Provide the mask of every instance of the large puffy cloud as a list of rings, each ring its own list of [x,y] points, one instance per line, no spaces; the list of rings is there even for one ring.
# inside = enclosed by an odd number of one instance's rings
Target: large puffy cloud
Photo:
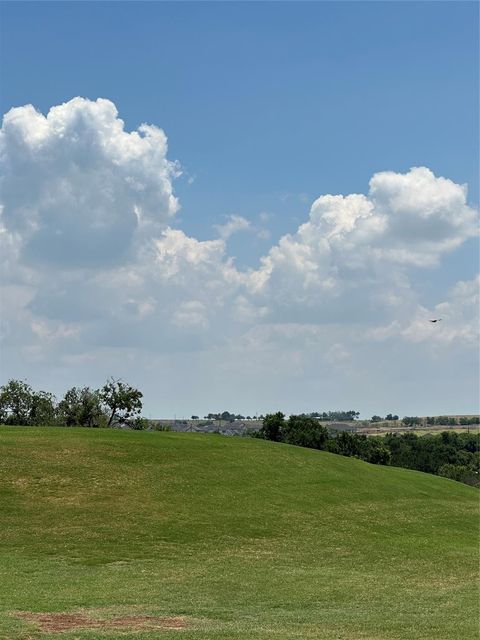
[[[167,141],[162,129],[144,124],[131,133],[126,132],[114,104],[104,98],[94,101],[77,98],[52,108],[45,117],[30,105],[11,109],[4,117],[0,138],[0,158],[3,226],[18,243],[23,259],[32,264],[50,264],[68,268],[81,266],[94,267],[120,263],[128,258],[135,240],[145,237],[152,232],[152,228],[165,227],[179,206],[172,190],[172,179],[179,169],[166,158]]]
[[[89,101],[77,98],[42,115],[30,107],[13,108],[5,117],[1,134],[2,202],[0,241],[3,245],[2,337],[9,345],[8,362],[38,363],[93,367],[105,358],[109,373],[123,373],[121,361],[134,368],[137,359],[147,368],[159,358],[188,353],[225,378],[251,380],[255,388],[274,367],[281,379],[315,380],[319,366],[359,385],[367,374],[363,364],[372,353],[403,344],[409,349],[435,345],[436,350],[454,345],[471,348],[477,337],[474,294],[478,291],[478,281],[459,283],[438,306],[427,309],[415,293],[415,270],[435,267],[445,253],[453,250],[476,233],[476,212],[468,205],[466,188],[420,167],[403,174],[386,172],[373,175],[368,194],[323,195],[313,203],[308,220],[293,234],[283,236],[254,268],[239,271],[226,249],[232,232],[254,229],[246,219],[232,216],[217,227],[220,238],[201,242],[170,226],[178,205],[171,186],[178,167],[168,160],[165,134],[156,127],[142,125],[137,132],[126,132],[114,105],[106,100]],[[430,315],[443,317],[442,323],[429,324]],[[13,368],[4,375],[26,375]]]
[[[294,318],[300,304],[303,314],[311,310],[310,320],[315,317],[322,321],[329,318],[337,321],[363,319],[395,305],[395,301],[409,296],[410,283],[407,275],[410,268],[436,266],[444,254],[456,248],[477,233],[477,212],[466,203],[467,187],[434,175],[428,168],[412,168],[407,174],[384,172],[371,177],[369,194],[323,195],[312,204],[309,220],[300,226],[296,233],[284,236],[262,260],[260,268],[251,274],[250,290],[261,300],[268,300],[272,308],[282,315]]]
[[[421,266],[435,266],[443,254],[458,247],[468,238],[477,234],[477,214],[467,203],[467,185],[459,185],[448,179],[435,176],[427,167],[413,168],[406,174],[387,172],[378,173],[371,178],[369,196],[379,217],[384,217],[386,224],[384,236],[385,246],[378,247],[378,254],[381,258],[402,264]]]

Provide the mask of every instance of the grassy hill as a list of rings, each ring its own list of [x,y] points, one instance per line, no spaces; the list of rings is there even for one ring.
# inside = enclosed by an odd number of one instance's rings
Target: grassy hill
[[[129,432],[102,429],[0,428],[0,638],[11,640],[44,639],[155,638],[264,640],[307,639],[477,639],[478,491],[462,484],[413,471],[377,466],[327,453],[256,440],[192,434]]]

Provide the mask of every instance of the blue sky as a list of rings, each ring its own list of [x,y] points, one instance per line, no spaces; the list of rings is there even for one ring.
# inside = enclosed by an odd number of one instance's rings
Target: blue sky
[[[181,207],[169,224],[201,242],[214,238],[232,214],[246,219],[251,228],[225,237],[226,255],[234,258],[239,271],[258,268],[259,262],[286,233],[295,234],[299,225],[307,221],[312,203],[323,194],[367,194],[370,178],[379,172],[407,173],[411,167],[425,167],[457,184],[469,184],[467,204],[474,208],[478,198],[478,3],[468,2],[389,2],[145,3],[5,2],[1,4],[2,113],[29,103],[46,116],[50,108],[79,96],[93,100],[102,97],[114,102],[128,132],[147,122],[162,128],[168,137],[168,160],[178,160],[184,173],[172,182]],[[460,243],[426,268],[411,263],[408,273],[410,289],[415,290],[415,305],[430,309],[443,302],[459,281],[471,281],[478,269],[478,241],[467,232]],[[470,345],[456,365],[469,380],[461,401],[452,399],[452,410],[474,410],[475,348]],[[290,380],[289,373],[273,385],[265,408],[255,388],[237,388],[230,401],[243,394],[262,411],[271,408]],[[207,395],[205,410],[214,408],[227,393],[220,383],[216,390],[204,390],[200,365],[198,377],[191,380],[200,399]],[[329,390],[330,397],[316,401],[305,392],[300,403],[291,403],[292,410],[330,408],[345,395]],[[65,370],[59,352],[50,360],[51,382],[59,391]],[[388,396],[399,403],[392,411],[409,411],[408,395],[392,384]],[[208,339],[202,349],[208,366],[215,366],[215,351],[224,348]],[[181,392],[166,412],[199,411],[183,401]],[[435,387],[423,405],[419,396],[412,404],[420,411],[434,411]],[[9,360],[16,376],[29,369],[27,360]],[[307,388],[308,365],[295,379],[299,389]],[[45,363],[32,366],[34,382],[43,378]],[[339,372],[338,387],[350,389],[359,382],[349,381]],[[330,338],[350,354],[347,337]],[[374,402],[364,401],[364,412],[382,410]],[[169,367],[181,369],[180,358],[169,355]],[[84,382],[90,372],[85,364],[76,371]],[[150,398],[149,410],[160,411],[160,405]],[[398,282],[405,275],[401,267],[392,276]],[[450,381],[443,378],[439,388],[448,390]],[[285,324],[280,314],[270,325]],[[329,349],[327,337],[318,357]],[[435,352],[429,376],[440,356]],[[142,384],[144,374],[133,374]],[[243,380],[238,370],[232,379]],[[239,399],[238,409],[247,410]],[[158,348],[158,358],[167,353]],[[346,394],[355,401],[356,392]]]

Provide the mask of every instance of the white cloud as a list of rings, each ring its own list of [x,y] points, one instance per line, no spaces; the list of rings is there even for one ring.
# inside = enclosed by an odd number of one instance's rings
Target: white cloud
[[[379,247],[379,257],[403,264],[426,266],[436,265],[443,254],[457,248],[467,239],[478,233],[478,222],[477,213],[467,205],[467,185],[459,185],[448,179],[435,176],[427,167],[412,168],[407,174],[399,174],[392,172],[383,172],[374,175],[370,182],[370,198],[373,203],[378,216],[385,216],[387,223],[385,234],[386,246]]]
[[[413,168],[406,174],[380,173],[373,175],[368,196],[362,194],[321,196],[312,204],[309,220],[298,228],[297,233],[284,235],[262,260],[260,268],[251,274],[250,284],[252,293],[270,304],[279,316],[289,314],[300,304],[309,318],[363,321],[366,315],[377,314],[390,307],[393,300],[402,300],[410,295],[409,268],[436,266],[444,254],[456,248],[469,238],[477,234],[477,213],[466,203],[466,188],[444,178],[438,178],[426,168]]]
[[[230,214],[232,215],[227,216],[227,220],[224,224],[218,225],[214,225],[214,228],[221,239],[226,240],[235,234],[241,231],[247,231],[253,229],[250,221],[243,217],[235,214]]]
[[[454,344],[470,350],[476,339],[478,281],[459,283],[444,301],[428,310],[415,292],[415,269],[435,267],[443,256],[476,234],[476,213],[467,203],[466,188],[420,167],[403,174],[386,172],[373,175],[368,194],[322,195],[312,204],[308,220],[271,247],[258,266],[239,271],[227,250],[227,240],[241,230],[261,235],[266,230],[235,214],[216,227],[217,239],[200,241],[170,226],[179,205],[173,193],[172,182],[179,168],[167,159],[167,139],[161,129],[145,125],[128,134],[111,101],[75,99],[42,115],[31,106],[12,109],[5,117],[1,134],[2,205],[0,241],[3,247],[2,338],[9,343],[8,362],[35,363],[46,368],[54,361],[61,367],[96,367],[107,352],[110,368],[128,352],[130,366],[139,358],[144,365],[174,353],[205,354],[205,361],[217,371],[235,371],[238,380],[252,379],[252,387],[261,388],[267,371],[276,367],[275,378],[285,394],[289,385],[280,382],[280,377],[303,379],[310,394],[320,373],[333,394],[329,373],[334,370],[346,380],[369,375],[365,362],[372,353],[399,346],[440,349]],[[428,323],[435,315],[443,318],[442,323]],[[260,223],[268,223],[270,215],[260,214]]]
[[[75,98],[69,102],[52,108],[45,117],[30,105],[11,109],[4,117],[0,138],[0,160],[2,199],[2,225],[12,236],[21,239],[20,246],[23,260],[33,264],[60,265],[64,268],[77,267],[99,267],[109,264],[119,264],[129,258],[135,240],[146,237],[158,228],[164,228],[179,208],[172,189],[172,179],[178,172],[177,165],[167,160],[167,138],[160,128],[144,124],[131,133],[126,132],[113,102],[102,99],[92,101],[81,98]]]
[[[413,319],[406,327],[402,329],[401,334],[407,340],[415,343],[426,342],[437,344],[464,343],[479,347],[479,341],[480,275],[469,281],[461,281],[456,284],[449,293],[446,300],[436,305],[430,310],[418,305]],[[432,324],[431,319],[440,319]]]

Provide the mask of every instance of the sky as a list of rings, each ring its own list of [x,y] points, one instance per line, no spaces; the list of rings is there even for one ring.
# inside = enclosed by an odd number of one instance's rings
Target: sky
[[[69,386],[99,386],[112,375],[142,389],[147,417],[185,417],[226,410],[250,414],[355,409],[365,418],[375,414],[423,415],[479,412],[478,271],[478,174],[479,170],[478,3],[466,2],[1,2],[0,7],[0,107],[4,115],[0,138],[1,345],[0,384],[14,377],[61,396]]]

